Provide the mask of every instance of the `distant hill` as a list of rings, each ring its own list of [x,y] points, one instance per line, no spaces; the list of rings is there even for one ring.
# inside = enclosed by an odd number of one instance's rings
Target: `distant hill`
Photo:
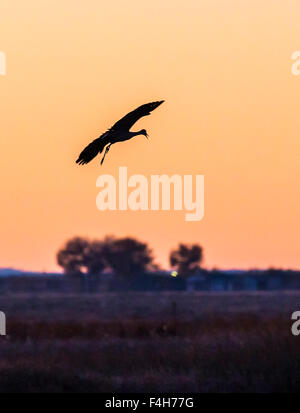
[[[0,268],[0,276],[7,276],[18,275],[22,275],[23,273],[22,271],[11,268]]]
[[[0,268],[0,277],[21,276],[38,276],[51,275],[55,275],[59,276],[63,274],[57,273],[48,273],[40,272],[28,271],[24,271],[12,268]]]
[[[218,270],[222,273],[230,275],[234,275],[243,274],[247,272],[248,271],[242,270],[234,269],[231,269],[227,270]]]

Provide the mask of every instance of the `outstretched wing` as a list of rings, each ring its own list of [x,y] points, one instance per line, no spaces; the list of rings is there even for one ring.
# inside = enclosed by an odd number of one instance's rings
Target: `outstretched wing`
[[[150,115],[150,113],[163,103],[165,101],[156,101],[158,102],[154,102],[142,105],[133,111],[127,114],[127,115],[117,122],[114,125],[110,130],[114,131],[123,130],[130,130],[130,129],[140,118],[145,116]]]
[[[77,160],[76,163],[80,165],[83,165],[88,163],[93,159],[100,153],[102,152],[104,148],[109,142],[108,134],[107,132],[103,134],[103,135],[92,142],[82,151]]]

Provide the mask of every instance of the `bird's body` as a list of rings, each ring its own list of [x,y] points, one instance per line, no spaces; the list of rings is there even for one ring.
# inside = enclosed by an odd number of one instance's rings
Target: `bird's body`
[[[129,140],[134,137],[143,134],[143,130],[135,132],[128,131],[127,134],[125,131],[122,135],[120,134],[112,134],[110,138],[111,142],[112,143],[123,142]]]
[[[111,128],[97,139],[92,142],[82,151],[77,160],[76,163],[80,165],[87,164],[99,154],[101,154],[106,146],[106,150],[101,162],[101,166],[112,144],[129,140],[135,136],[140,135],[147,137],[149,137],[145,129],[135,132],[130,130],[131,128],[141,117],[149,115],[155,109],[165,101],[158,101],[143,105],[128,114],[120,120]]]

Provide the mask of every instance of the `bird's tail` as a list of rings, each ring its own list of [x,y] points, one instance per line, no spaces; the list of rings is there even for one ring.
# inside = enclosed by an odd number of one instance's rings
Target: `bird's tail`
[[[82,151],[77,160],[76,163],[80,165],[83,165],[88,163],[93,159],[99,154],[102,153],[105,147],[109,142],[108,138],[104,135],[99,138],[95,140],[91,143]]]

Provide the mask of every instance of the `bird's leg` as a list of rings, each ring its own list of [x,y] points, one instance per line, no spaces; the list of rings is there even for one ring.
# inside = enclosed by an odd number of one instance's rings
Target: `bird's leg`
[[[104,161],[106,156],[109,151],[112,144],[109,144],[106,148],[104,155],[101,161],[101,165],[102,165]]]

